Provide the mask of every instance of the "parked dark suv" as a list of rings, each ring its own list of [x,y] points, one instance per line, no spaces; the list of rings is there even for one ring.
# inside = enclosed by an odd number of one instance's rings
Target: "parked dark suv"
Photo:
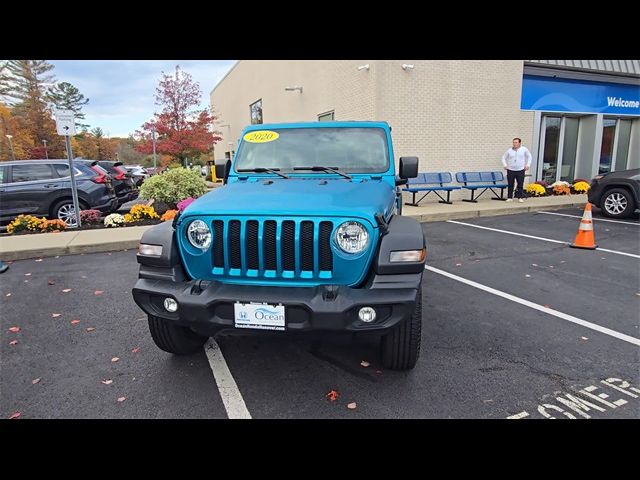
[[[61,219],[71,226],[75,224],[68,159],[51,159],[49,160],[27,160],[3,162],[0,165],[0,222],[6,223],[21,214],[27,214]],[[80,206],[81,209],[96,209],[106,213],[113,211],[118,201],[108,173],[95,162],[77,159],[73,162]]]
[[[118,199],[118,203],[114,211],[124,204],[137,198],[139,193],[132,175],[125,169],[122,162],[106,161],[98,161],[98,165],[105,169],[112,178],[112,182],[116,195]]]
[[[600,208],[605,216],[616,218],[624,218],[629,216],[640,207],[640,169],[627,170],[612,172],[596,176],[591,183],[591,187],[588,193],[588,198],[589,202]]]

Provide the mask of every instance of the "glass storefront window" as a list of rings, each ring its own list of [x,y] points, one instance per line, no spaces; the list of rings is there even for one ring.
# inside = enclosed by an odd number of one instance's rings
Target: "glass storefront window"
[[[629,153],[629,145],[630,143],[632,120],[620,119],[618,129],[619,128],[615,161],[615,170],[626,170]]]
[[[599,168],[598,174],[606,173],[611,171],[613,150],[614,141],[615,137],[616,121],[615,119],[603,119],[603,129]]]

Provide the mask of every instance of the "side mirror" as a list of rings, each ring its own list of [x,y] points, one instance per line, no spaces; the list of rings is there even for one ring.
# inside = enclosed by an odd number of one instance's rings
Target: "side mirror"
[[[224,169],[223,184],[224,185],[226,185],[229,174],[231,170],[231,167],[232,163],[230,159],[226,161]]]
[[[404,179],[414,178],[418,176],[418,164],[419,162],[418,157],[401,157],[399,167],[399,178]]]

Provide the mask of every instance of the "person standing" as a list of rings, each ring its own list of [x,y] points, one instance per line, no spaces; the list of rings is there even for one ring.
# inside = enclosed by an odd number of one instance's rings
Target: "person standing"
[[[508,149],[502,157],[503,168],[507,170],[508,194],[507,202],[513,201],[514,185],[514,181],[517,182],[516,195],[517,200],[522,203],[524,195],[523,188],[525,172],[530,168],[532,158],[531,154],[527,148],[521,145],[521,139],[516,137],[512,142],[512,148]]]

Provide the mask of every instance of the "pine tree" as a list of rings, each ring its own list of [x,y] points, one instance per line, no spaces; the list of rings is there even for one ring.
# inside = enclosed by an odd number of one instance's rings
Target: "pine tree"
[[[89,99],[84,97],[75,86],[67,82],[60,82],[48,90],[47,95],[50,102],[57,108],[71,110],[74,112],[74,116],[76,120],[76,126],[83,129],[87,129],[89,126],[88,124],[80,123],[79,120],[85,120],[85,115],[82,111],[82,107],[88,103]]]

